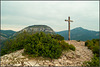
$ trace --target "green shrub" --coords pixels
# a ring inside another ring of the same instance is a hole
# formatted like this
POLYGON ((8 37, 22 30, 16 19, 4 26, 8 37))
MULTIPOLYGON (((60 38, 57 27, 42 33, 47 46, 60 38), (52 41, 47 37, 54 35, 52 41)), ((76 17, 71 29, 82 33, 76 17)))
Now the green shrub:
POLYGON ((58 34, 54 34, 56 35, 52 35, 51 34, 52 38, 62 41, 60 40, 64 40, 64 37, 58 34))
POLYGON ((88 45, 88 41, 86 41, 85 44, 86 47, 88 45))
POLYGON ((8 53, 8 50, 6 49, 1 49, 1 53, 0 51, 1 55, 2 57, 3 55, 8 53))
POLYGON ((80 42, 80 40, 77 40, 77 42, 80 42))
POLYGON ((90 49, 91 49, 94 54, 94 56, 91 61, 84 62, 83 66, 90 66, 88 67, 95 66, 99 66, 99 39, 91 39, 93 40, 88 40, 85 42, 85 46, 86 46, 90 49))
POLYGON ((70 46, 69 44, 69 49, 73 50, 74 51, 75 51, 75 47, 71 44, 70 46))
POLYGON ((24 47, 24 45, 26 45, 30 39, 29 40, 30 35, 26 32, 25 31, 22 33, 18 34, 15 38, 11 39, 8 39, 5 43, 4 41, 4 46, 1 50, 1 55, 7 54, 17 50, 23 49, 24 47), (5 54, 5 52, 6 52, 6 53, 5 54))
POLYGON ((92 66, 97 66, 98 67, 99 65, 99 57, 95 57, 97 56, 95 54, 91 61, 87 61, 83 63, 83 66, 94 67, 92 66))
POLYGON ((69 50, 69 45, 70 44, 66 43, 64 40, 60 42, 60 44, 63 50, 69 50))
POLYGON ((62 52, 61 47, 58 41, 59 40, 53 39, 52 38, 49 34, 46 35, 45 33, 41 32, 39 33, 34 34, 32 37, 31 37, 33 41, 32 40, 30 44, 29 42, 26 46, 25 44, 25 48, 23 49, 25 49, 25 53, 30 54, 28 55, 33 55, 35 57, 41 56, 46 57, 48 57, 52 59, 55 58, 59 58, 62 52))
POLYGON ((98 47, 97 45, 93 47, 93 53, 97 55, 99 58, 99 45, 98 47))
POLYGON ((63 41, 60 42, 60 44, 63 50, 71 50, 75 51, 75 48, 72 44, 70 45, 63 40, 63 41))
POLYGON ((95 55, 96 54, 98 57, 99 55, 99 39, 91 39, 93 40, 88 40, 85 42, 85 46, 89 47, 87 48, 90 49, 91 49, 95 55))

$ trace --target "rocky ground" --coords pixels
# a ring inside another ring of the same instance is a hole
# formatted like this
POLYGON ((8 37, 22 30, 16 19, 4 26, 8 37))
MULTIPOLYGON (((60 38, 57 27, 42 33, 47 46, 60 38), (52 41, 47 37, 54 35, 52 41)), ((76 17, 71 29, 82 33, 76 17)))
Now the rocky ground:
POLYGON ((65 50, 60 58, 51 60, 52 59, 43 59, 42 57, 36 58, 30 58, 22 55, 22 54, 24 51, 24 49, 20 50, 17 51, 12 53, 8 54, 5 55, 0 57, 1 59, 1 66, 81 66, 82 65, 84 61, 88 61, 91 60, 92 56, 93 58, 93 54, 92 51, 88 49, 88 48, 84 46, 85 44, 85 42, 81 41, 82 42, 78 42, 74 40, 70 40, 72 41, 66 41, 67 43, 72 44, 76 47, 76 50, 74 51, 67 51, 69 52, 66 51, 65 50))

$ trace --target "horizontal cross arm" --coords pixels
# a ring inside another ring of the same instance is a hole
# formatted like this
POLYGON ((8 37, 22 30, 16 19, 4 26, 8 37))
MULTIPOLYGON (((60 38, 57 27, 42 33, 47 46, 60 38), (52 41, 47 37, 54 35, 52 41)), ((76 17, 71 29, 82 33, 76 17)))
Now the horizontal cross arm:
POLYGON ((71 19, 70 22, 73 22, 71 19))
POLYGON ((72 20, 64 20, 67 21, 74 22, 72 20))
POLYGON ((68 21, 70 20, 66 20, 64 21, 68 21))

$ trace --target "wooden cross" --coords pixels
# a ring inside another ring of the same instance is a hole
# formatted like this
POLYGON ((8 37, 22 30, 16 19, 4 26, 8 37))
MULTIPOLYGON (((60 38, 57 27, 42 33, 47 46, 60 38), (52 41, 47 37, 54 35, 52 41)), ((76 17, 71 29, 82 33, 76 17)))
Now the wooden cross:
POLYGON ((68 35, 68 40, 70 40, 70 22, 74 22, 71 20, 70 21, 70 17, 69 15, 68 20, 64 19, 66 20, 64 21, 68 21, 68 27, 69 25, 68 30, 69 28, 68 32, 69 30, 68 35))

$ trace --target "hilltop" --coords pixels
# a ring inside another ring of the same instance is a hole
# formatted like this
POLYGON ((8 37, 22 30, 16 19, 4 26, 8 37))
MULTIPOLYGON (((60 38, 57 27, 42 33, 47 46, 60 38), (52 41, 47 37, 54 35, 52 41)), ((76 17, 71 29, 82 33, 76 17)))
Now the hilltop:
POLYGON ((23 29, 14 34, 13 36, 18 35, 16 34, 21 33, 25 31, 29 33, 31 33, 42 32, 54 34, 55 32, 54 33, 53 29, 46 25, 32 25, 27 27, 26 27, 23 29))
MULTIPOLYGON (((71 40, 79 40, 83 41, 95 39, 99 39, 99 32, 94 31, 85 29, 81 27, 78 27, 73 29, 69 32, 71 32, 70 37, 71 35, 71 40)), ((66 31, 55 32, 58 34, 59 34, 65 38, 65 40, 68 40, 68 30, 64 30, 66 31)))

